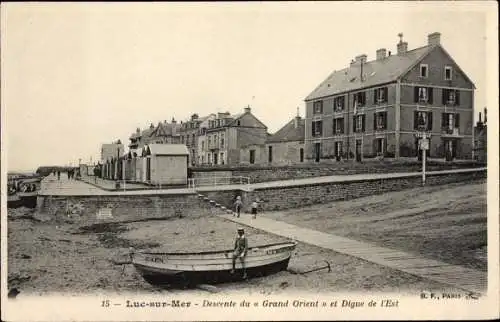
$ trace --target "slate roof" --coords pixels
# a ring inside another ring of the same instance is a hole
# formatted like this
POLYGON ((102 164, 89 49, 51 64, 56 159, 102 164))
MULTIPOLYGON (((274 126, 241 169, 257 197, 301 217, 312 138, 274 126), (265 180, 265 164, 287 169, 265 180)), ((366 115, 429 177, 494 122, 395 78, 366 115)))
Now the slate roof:
POLYGON ((286 142, 295 141, 303 141, 305 136, 305 119, 299 119, 297 128, 295 128, 295 118, 294 118, 274 134, 267 138, 267 142, 272 143, 286 142))
POLYGON ((436 46, 431 46, 427 45, 422 47, 407 51, 405 54, 388 56, 384 59, 365 62, 363 66, 364 81, 362 83, 360 77, 361 67, 360 63, 332 73, 310 94, 306 97, 306 101, 342 93, 389 82, 394 81, 405 73, 415 64, 427 55, 436 46))
POLYGON ((143 147, 143 155, 189 155, 189 152, 185 144, 149 144, 143 147))

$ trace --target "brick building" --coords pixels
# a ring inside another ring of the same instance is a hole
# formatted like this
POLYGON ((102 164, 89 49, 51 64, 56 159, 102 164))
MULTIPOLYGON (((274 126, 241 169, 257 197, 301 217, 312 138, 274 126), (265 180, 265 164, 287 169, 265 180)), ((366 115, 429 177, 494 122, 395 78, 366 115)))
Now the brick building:
POLYGON ((471 159, 473 148, 473 101, 475 86, 440 43, 441 34, 433 33, 428 36, 427 45, 408 51, 408 43, 403 41, 401 33, 396 53, 392 54, 385 49, 376 50, 376 60, 367 61, 367 55, 358 55, 347 68, 334 72, 306 97, 305 157, 307 161, 317 162, 328 160, 356 158, 359 162, 365 158, 384 157, 415 157, 420 156, 416 134, 421 131, 431 134, 429 158, 464 159, 471 159))
POLYGON ((241 147, 255 144, 260 145, 264 144, 267 137, 267 127, 252 114, 250 107, 246 107, 243 113, 232 116, 229 112, 219 113, 207 120, 208 126, 201 129, 199 136, 199 143, 200 149, 199 160, 200 164, 213 165, 235 165, 239 164, 241 160, 240 151, 241 147))

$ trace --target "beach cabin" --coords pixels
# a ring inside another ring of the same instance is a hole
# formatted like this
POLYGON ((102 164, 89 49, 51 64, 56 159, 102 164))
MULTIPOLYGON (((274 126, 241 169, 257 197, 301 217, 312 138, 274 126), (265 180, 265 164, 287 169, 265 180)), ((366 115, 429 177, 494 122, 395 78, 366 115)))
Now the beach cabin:
POLYGON ((143 182, 158 185, 156 184, 167 185, 183 185, 187 184, 187 172, 189 151, 185 145, 179 144, 150 144, 145 146, 142 151, 142 159, 143 182))
POLYGON ((136 181, 135 174, 135 162, 137 154, 134 150, 130 151, 124 155, 122 162, 122 174, 123 180, 128 181, 136 181))

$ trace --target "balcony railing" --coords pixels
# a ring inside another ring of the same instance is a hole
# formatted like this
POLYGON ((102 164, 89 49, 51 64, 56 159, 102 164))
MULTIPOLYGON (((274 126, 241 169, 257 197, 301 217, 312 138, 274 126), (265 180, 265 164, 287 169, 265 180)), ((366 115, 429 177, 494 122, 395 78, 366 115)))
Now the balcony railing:
POLYGON ((453 128, 445 127, 447 128, 442 128, 442 134, 449 136, 458 136, 460 135, 459 128, 453 128))

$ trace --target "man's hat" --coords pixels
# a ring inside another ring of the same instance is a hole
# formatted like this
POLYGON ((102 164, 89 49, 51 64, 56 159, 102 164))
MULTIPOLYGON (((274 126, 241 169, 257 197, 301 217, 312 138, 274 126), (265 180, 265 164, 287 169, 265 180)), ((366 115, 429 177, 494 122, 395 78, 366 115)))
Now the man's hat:
POLYGON ((244 229, 242 228, 238 228, 237 231, 240 232, 244 232, 244 229))

